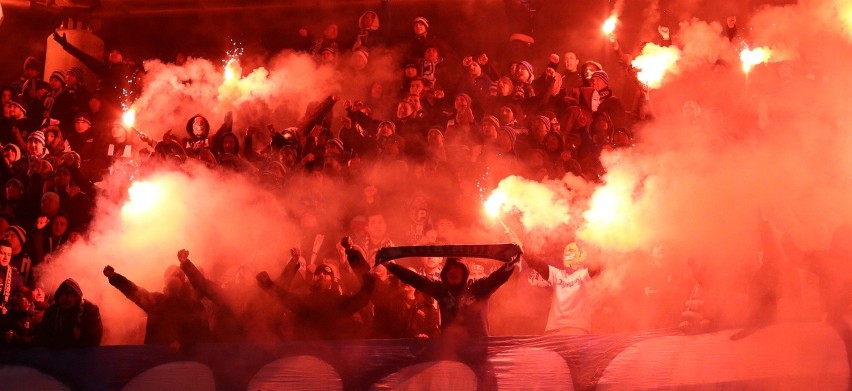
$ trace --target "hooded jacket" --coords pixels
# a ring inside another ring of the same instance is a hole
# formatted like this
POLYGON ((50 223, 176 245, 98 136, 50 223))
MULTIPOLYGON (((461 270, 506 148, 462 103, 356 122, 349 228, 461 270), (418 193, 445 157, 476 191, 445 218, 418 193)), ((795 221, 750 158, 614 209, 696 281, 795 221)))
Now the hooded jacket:
POLYGON ((58 302, 49 306, 45 311, 39 333, 38 343, 43 346, 51 348, 81 348, 99 346, 103 333, 103 328, 98 306, 83 299, 82 290, 75 280, 69 278, 60 284, 53 297, 58 300, 60 294, 67 292, 77 295, 77 301, 73 307, 68 309, 61 309, 58 302))
POLYGON ((445 330, 451 326, 459 326, 465 331, 469 337, 481 337, 488 336, 487 307, 489 297, 503 284, 508 280, 514 269, 512 264, 507 263, 486 277, 472 281, 468 280, 469 272, 468 268, 460 262, 450 257, 441 272, 441 282, 418 274, 408 269, 393 263, 386 264, 387 269, 399 278, 403 282, 436 299, 440 308, 441 329, 445 330), (444 283, 451 268, 460 266, 464 269, 463 282, 457 286, 449 286, 444 283))
POLYGON ((223 123, 217 131, 210 137, 210 130, 211 126, 209 120, 205 117, 199 114, 195 115, 188 119, 185 129, 188 136, 182 140, 184 147, 188 153, 197 152, 212 145, 217 145, 220 137, 226 133, 232 132, 233 126, 233 115, 229 111, 226 115, 223 123), (193 123, 196 118, 202 118, 206 125, 204 131, 200 136, 193 133, 193 123))

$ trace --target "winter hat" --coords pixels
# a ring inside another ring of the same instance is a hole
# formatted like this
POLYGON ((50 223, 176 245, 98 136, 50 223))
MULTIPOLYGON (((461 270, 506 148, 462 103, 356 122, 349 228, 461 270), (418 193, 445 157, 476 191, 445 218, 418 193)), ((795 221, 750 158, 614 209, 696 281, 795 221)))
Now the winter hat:
POLYGON ((460 93, 455 97, 462 97, 466 102, 468 107, 470 107, 472 104, 472 99, 468 94, 464 93, 460 93))
POLYGON ((423 17, 416 17, 413 22, 414 24, 418 23, 422 23, 427 29, 430 27, 427 19, 423 17))
POLYGON ((329 146, 333 146, 340 150, 342 152, 345 150, 344 145, 341 139, 337 138, 333 138, 329 140, 328 141, 326 145, 329 146))
POLYGON ((387 124, 390 126, 394 133, 396 133, 396 125, 394 122, 390 121, 383 121, 379 124, 378 128, 380 128, 384 125, 387 124))
POLYGON ((75 122, 80 121, 88 123, 90 125, 92 124, 90 115, 86 112, 81 112, 76 114, 75 118, 75 122))
POLYGON ((27 235, 27 234, 26 230, 22 227, 18 225, 14 225, 7 228, 6 233, 12 232, 19 240, 22 246, 26 243, 27 235))
POLYGON ((489 123, 493 124, 495 128, 500 128, 499 120, 494 116, 490 115, 483 118, 482 123, 484 125, 488 123, 489 123))
POLYGON ((511 141, 513 145, 515 144, 517 136, 515 130, 512 128, 508 126, 500 126, 502 127, 498 128, 498 132, 502 132, 502 133, 506 134, 511 141))
POLYGON ((10 105, 18 107, 22 112, 25 116, 27 111, 25 104, 16 99, 14 99, 9 102, 10 105))
POLYGON ((528 62, 526 61, 522 61, 517 65, 526 69, 530 76, 531 81, 532 79, 534 74, 532 65, 528 62))
POLYGON ((66 83, 65 76, 63 72, 59 71, 53 71, 50 76, 48 80, 55 78, 61 82, 64 86, 66 83))
POLYGON ((609 82, 608 81, 608 76, 606 72, 602 70, 598 71, 596 71, 591 75, 590 80, 593 79, 597 78, 601 79, 608 87, 609 82))
POLYGON ((27 141, 33 140, 34 139, 37 141, 41 142, 42 145, 46 145, 45 136, 44 132, 40 130, 38 130, 33 132, 27 137, 27 141))
MULTIPOLYGON (((8 143, 10 144, 6 144, 3 148, 3 150, 10 150, 14 151, 16 156, 14 161, 18 161, 21 157, 21 152, 19 147, 13 143, 8 143)), ((23 190, 23 186, 21 183, 21 187, 23 190)), ((12 180, 16 180, 18 179, 14 179, 12 180)))
POLYGON ((549 133, 552 129, 551 119, 546 116, 542 115, 539 115, 535 117, 536 119, 541 121, 544 123, 547 130, 549 133))
POLYGON ((74 76, 80 84, 83 80, 83 72, 81 68, 77 67, 72 67, 65 73, 68 75, 74 76))

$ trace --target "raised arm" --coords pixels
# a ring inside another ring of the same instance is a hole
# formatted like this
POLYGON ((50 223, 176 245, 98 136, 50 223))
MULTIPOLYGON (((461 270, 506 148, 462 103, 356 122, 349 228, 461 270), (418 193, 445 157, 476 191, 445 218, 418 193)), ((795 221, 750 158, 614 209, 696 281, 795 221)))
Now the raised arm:
POLYGON ((219 285, 214 282, 207 279, 189 259, 189 251, 183 249, 178 252, 177 257, 179 261, 181 269, 195 290, 204 297, 208 298, 217 305, 224 306, 228 305, 224 293, 219 285))
POLYGON ((55 41, 60 44, 65 51, 79 60, 90 69, 97 74, 102 77, 107 73, 107 67, 105 63, 75 47, 69 43, 64 35, 54 32, 52 36, 55 41))
POLYGON ((122 275, 115 272, 113 267, 108 265, 104 268, 103 273, 108 279, 110 284, 116 288, 130 300, 147 313, 152 309, 157 300, 156 294, 149 292, 143 288, 139 287, 134 283, 122 275))
POLYGON ((490 296, 498 288, 506 282, 514 271, 520 261, 521 254, 519 255, 508 262, 484 278, 473 282, 472 291, 479 296, 490 296))
POLYGON ((385 264, 386 268, 392 273, 401 281, 430 296, 434 297, 437 293, 440 283, 418 274, 408 269, 391 262, 385 264))
POLYGON ((533 256, 528 255, 524 255, 523 257, 527 264, 541 276, 545 280, 549 280, 549 265, 545 262, 533 256))
POLYGON ((344 299, 341 303, 340 309, 345 313, 350 315, 367 305, 371 298, 375 285, 375 277, 369 273, 362 275, 362 284, 360 290, 355 294, 344 299))

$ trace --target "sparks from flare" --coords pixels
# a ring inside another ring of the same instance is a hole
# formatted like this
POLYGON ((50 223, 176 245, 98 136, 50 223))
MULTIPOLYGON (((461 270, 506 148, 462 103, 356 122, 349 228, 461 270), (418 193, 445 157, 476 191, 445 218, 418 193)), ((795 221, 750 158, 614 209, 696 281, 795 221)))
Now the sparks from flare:
POLYGON ((244 54, 244 49, 237 42, 232 40, 231 43, 232 48, 226 52, 227 59, 225 60, 224 71, 224 77, 226 82, 239 79, 242 75, 242 70, 240 65, 239 58, 244 54))
POLYGON ((743 71, 748 75, 751 70, 758 64, 769 62, 772 53, 770 49, 763 47, 756 47, 758 48, 750 49, 746 48, 741 51, 740 56, 743 71))
POLYGON ((606 35, 610 35, 611 34, 615 31, 617 24, 618 20, 617 16, 613 14, 604 22, 602 26, 602 30, 606 35))
POLYGON ((680 50, 674 47, 663 47, 650 43, 643 48, 642 53, 631 62, 631 65, 638 70, 637 77, 639 80, 650 88, 659 88, 665 75, 672 71, 677 62, 680 58, 680 50))

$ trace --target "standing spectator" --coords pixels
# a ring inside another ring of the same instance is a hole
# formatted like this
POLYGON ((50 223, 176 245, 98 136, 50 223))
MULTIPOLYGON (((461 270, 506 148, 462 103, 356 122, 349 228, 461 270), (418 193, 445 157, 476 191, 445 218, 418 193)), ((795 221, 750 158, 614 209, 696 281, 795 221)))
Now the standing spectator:
POLYGON ((0 240, 0 271, 0 278, 3 278, 0 281, 0 292, 2 295, 0 306, 3 312, 6 312, 8 302, 13 291, 23 285, 22 276, 17 268, 10 264, 12 257, 12 248, 10 243, 6 240, 0 240))
POLYGON ((293 257, 285 268, 277 282, 273 282, 265 272, 258 274, 258 282, 262 288, 275 294, 282 304, 293 312, 295 319, 295 333, 297 338, 309 340, 322 339, 339 339, 348 337, 352 334, 355 323, 352 315, 368 303, 375 285, 375 278, 369 272, 369 266, 357 250, 346 252, 351 269, 361 275, 362 283, 360 290, 348 296, 341 293, 334 270, 329 264, 319 264, 313 274, 313 284, 310 293, 306 296, 297 296, 290 291, 287 286, 300 267, 298 249, 292 249, 293 257))
POLYGON ((40 345, 50 348, 81 348, 98 346, 102 340, 103 328, 98 306, 84 299, 82 290, 75 280, 69 278, 61 283, 54 294, 55 303, 46 308, 37 339, 40 345))
POLYGON ((189 347, 199 342, 205 341, 209 335, 209 328, 202 303, 194 298, 184 275, 177 267, 171 266, 165 271, 163 293, 155 292, 150 292, 138 286, 114 270, 111 266, 106 266, 102 273, 109 279, 109 283, 120 291, 147 314, 145 344, 165 344, 176 350, 189 347))
POLYGON ((78 48, 69 43, 64 35, 54 32, 52 38, 67 52, 78 59, 91 70, 100 77, 100 90, 105 94, 104 96, 109 105, 113 107, 118 107, 126 91, 132 91, 131 81, 134 77, 135 73, 133 65, 125 60, 123 54, 118 50, 114 48, 108 51, 106 61, 102 61, 89 55, 78 48))
POLYGON ((596 276, 600 271, 598 267, 589 268, 583 265, 585 258, 585 253, 580 250, 576 243, 571 242, 564 250, 562 260, 563 268, 556 268, 535 257, 526 256, 525 260, 548 284, 552 288, 551 305, 545 330, 545 334, 572 335, 581 335, 591 333, 591 323, 592 305, 588 286, 591 282, 592 277, 596 276))
POLYGON ((425 277, 392 262, 386 265, 389 271, 395 275, 403 282, 412 286, 416 289, 437 300, 440 310, 441 328, 445 334, 452 328, 453 334, 470 337, 481 337, 488 336, 487 310, 487 299, 510 277, 520 258, 508 262, 486 277, 475 281, 468 281, 469 269, 457 258, 448 258, 442 271, 440 281, 425 277))
POLYGON ((378 46, 385 45, 387 42, 386 32, 390 23, 390 19, 389 0, 381 0, 381 19, 375 11, 366 11, 360 16, 358 22, 359 32, 355 42, 352 48, 353 51, 361 49, 369 51, 378 46), (383 29, 380 23, 383 19, 385 26, 383 29))

